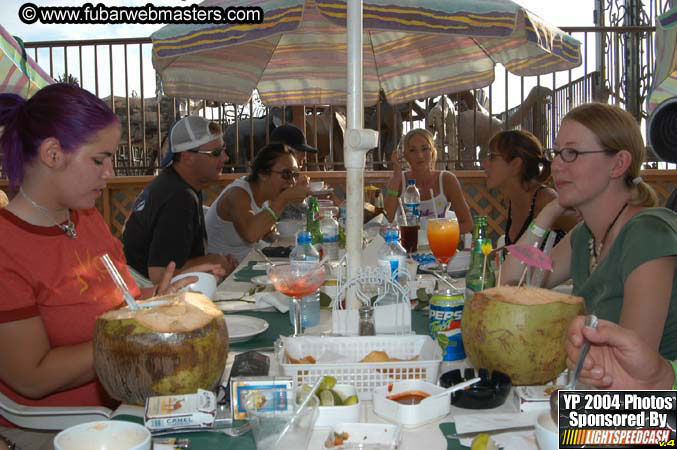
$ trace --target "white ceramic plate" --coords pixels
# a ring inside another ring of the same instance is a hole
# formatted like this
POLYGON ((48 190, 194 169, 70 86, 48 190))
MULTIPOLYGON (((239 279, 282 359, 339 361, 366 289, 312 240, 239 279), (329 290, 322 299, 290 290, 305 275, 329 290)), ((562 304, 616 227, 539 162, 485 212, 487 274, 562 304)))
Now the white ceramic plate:
POLYGON ((262 319, 249 316, 225 315, 224 317, 228 330, 230 344, 231 343, 243 342, 249 340, 258 335, 265 332, 269 327, 268 322, 262 319))
POLYGON ((252 283, 257 285, 269 287, 269 286, 272 287, 272 283, 268 276, 266 275, 260 275, 258 276, 252 277, 251 282, 252 283))
POLYGON ((326 195, 334 191, 334 189, 330 187, 331 188, 327 188, 313 191, 312 189, 311 192, 314 195, 326 195))
POLYGON ((269 312, 276 311, 274 307, 270 305, 262 303, 255 303, 240 301, 235 301, 219 302, 218 299, 214 302, 218 309, 225 312, 244 311, 262 311, 269 312))

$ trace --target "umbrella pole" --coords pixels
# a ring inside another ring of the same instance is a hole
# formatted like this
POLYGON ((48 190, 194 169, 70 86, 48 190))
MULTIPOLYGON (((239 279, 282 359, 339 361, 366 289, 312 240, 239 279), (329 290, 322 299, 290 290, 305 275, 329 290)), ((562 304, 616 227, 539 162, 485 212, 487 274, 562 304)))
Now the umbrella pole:
MULTIPOLYGON (((344 160, 347 173, 346 226, 346 244, 348 280, 355 278, 361 265, 362 241, 362 230, 364 211, 364 172, 366 151, 376 147, 378 142, 378 133, 373 130, 364 130, 363 83, 362 51, 363 41, 363 12, 361 0, 348 0, 347 9, 347 120, 348 128, 344 142, 344 160)), ((346 308, 359 308, 361 304, 352 288, 347 293, 346 308)))

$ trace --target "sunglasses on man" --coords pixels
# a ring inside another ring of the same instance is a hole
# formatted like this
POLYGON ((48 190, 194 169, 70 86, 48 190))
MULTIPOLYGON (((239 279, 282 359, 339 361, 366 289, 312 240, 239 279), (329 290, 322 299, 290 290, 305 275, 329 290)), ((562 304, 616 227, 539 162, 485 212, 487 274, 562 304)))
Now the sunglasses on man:
POLYGON ((210 156, 215 157, 219 157, 225 150, 225 146, 212 150, 187 150, 192 153, 196 153, 210 156))

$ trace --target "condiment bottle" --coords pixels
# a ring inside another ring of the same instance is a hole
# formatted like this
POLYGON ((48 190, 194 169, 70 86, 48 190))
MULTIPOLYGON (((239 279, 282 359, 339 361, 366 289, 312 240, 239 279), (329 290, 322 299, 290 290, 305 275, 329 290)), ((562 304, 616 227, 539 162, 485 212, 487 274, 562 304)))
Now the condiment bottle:
POLYGON ((374 310, 372 306, 364 306, 359 309, 359 336, 371 336, 375 335, 375 329, 374 316, 373 314, 374 310))

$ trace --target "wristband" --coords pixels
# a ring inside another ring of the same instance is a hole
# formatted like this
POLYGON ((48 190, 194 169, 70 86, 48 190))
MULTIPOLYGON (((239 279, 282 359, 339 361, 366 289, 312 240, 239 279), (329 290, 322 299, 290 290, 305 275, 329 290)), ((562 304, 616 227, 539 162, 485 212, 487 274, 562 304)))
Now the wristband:
POLYGON ((677 390, 677 361, 670 361, 670 363, 672 366, 673 370, 675 373, 675 381, 672 387, 673 392, 674 391, 677 390))
POLYGON ((263 210, 267 211, 272 217, 274 220, 274 222, 278 222, 278 218, 276 214, 273 209, 267 206, 263 208, 263 210))
POLYGON ((391 188, 387 188, 386 190, 386 194, 394 197, 398 197, 399 193, 397 190, 391 188))
POLYGON ((540 238, 544 237, 548 232, 549 231, 535 224, 535 222, 531 222, 531 223, 529 227, 529 231, 537 237, 540 238))

